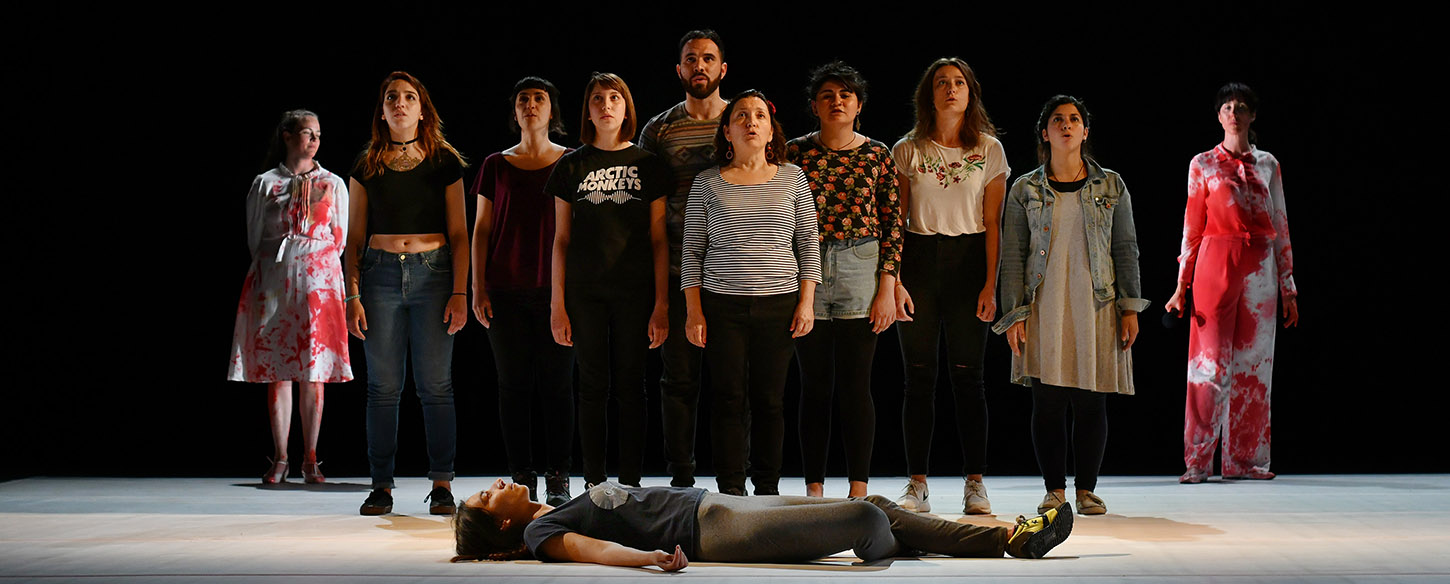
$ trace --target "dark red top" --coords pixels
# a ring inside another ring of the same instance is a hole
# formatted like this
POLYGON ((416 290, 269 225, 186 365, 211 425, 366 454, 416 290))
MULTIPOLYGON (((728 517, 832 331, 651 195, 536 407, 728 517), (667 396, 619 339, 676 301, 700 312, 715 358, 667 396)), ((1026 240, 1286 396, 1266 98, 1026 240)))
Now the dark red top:
POLYGON ((507 162, 502 153, 493 153, 485 159, 470 191, 492 201, 492 230, 489 237, 485 275, 485 290, 521 290, 549 288, 551 280, 551 259, 555 221, 553 197, 544 194, 544 187, 557 162, 536 170, 522 170, 507 162))

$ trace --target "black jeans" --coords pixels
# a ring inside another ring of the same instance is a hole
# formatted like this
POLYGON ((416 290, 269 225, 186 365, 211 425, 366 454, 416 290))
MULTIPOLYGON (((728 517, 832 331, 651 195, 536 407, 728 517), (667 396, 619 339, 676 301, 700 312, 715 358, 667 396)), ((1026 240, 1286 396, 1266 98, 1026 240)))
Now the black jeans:
POLYGON ((915 304, 914 321, 897 323, 906 377, 902 416, 908 475, 927 474, 935 417, 934 405, 938 368, 938 340, 945 335, 949 380, 953 389, 959 438, 964 460, 964 474, 980 474, 985 468, 987 432, 987 407, 984 390, 983 367, 985 344, 990 324, 976 318, 976 300, 985 283, 986 271, 985 235, 929 236, 907 233, 903 247, 901 278, 915 304))
POLYGON ((1076 488, 1091 491, 1095 488, 1106 445, 1108 422, 1106 410, 1106 394, 1087 390, 1049 385, 1032 379, 1033 413, 1031 428, 1035 453, 1047 490, 1065 489, 1067 458, 1067 411, 1070 405, 1072 412, 1072 441, 1074 457, 1074 482, 1076 488))
POLYGON ((570 473, 574 432, 574 400, 572 388, 573 349, 554 343, 550 326, 550 291, 546 288, 528 290, 488 292, 494 315, 487 331, 498 377, 498 401, 500 428, 511 474, 515 476, 531 474, 542 468, 566 474, 570 473), (541 446, 542 461, 534 457, 534 445, 541 446))
POLYGON ((877 339, 869 318, 817 320, 811 333, 796 340, 796 353, 801 373, 801 392, 799 414, 799 427, 805 483, 824 483, 831 429, 833 404, 836 416, 840 418, 849 480, 866 482, 869 478, 876 417, 870 387, 872 363, 877 339))
POLYGON ((669 287, 669 334, 661 349, 663 370, 660 382, 663 440, 663 450, 672 486, 687 487, 694 485, 696 428, 701 372, 702 350, 688 341, 685 333, 686 305, 679 276, 671 275, 669 287))
POLYGON ((641 479, 647 421, 644 375, 649 342, 647 327, 653 304, 652 291, 631 293, 616 290, 602 291, 569 288, 566 292, 566 308, 571 322, 576 361, 580 375, 578 412, 585 481, 595 485, 607 480, 606 464, 608 425, 608 399, 612 394, 618 406, 619 466, 619 482, 637 487, 641 479))
POLYGON ((702 290, 702 307, 706 321, 706 352, 711 371, 712 407, 712 448, 718 487, 721 492, 744 493, 747 452, 751 466, 751 478, 756 494, 777 494, 784 438, 783 399, 793 341, 789 329, 799 293, 764 296, 725 295, 702 290))

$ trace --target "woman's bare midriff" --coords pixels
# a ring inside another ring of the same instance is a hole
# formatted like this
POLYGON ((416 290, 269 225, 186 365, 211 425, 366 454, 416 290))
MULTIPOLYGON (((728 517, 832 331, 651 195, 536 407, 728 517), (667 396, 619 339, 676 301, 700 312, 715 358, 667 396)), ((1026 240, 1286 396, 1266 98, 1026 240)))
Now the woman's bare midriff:
POLYGON ((392 253, 417 253, 437 249, 447 244, 447 236, 442 233, 430 233, 426 234, 373 234, 369 240, 368 247, 392 253))

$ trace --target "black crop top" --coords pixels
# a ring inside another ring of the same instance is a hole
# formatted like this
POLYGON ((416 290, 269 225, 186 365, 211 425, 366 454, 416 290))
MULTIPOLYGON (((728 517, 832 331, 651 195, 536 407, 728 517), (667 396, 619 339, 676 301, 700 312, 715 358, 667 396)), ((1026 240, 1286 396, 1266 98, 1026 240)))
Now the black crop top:
POLYGON ((462 178, 462 169, 458 159, 445 150, 427 159, 409 171, 397 171, 385 168, 371 178, 364 178, 360 170, 351 175, 367 190, 367 234, 412 234, 447 233, 445 188, 462 178))

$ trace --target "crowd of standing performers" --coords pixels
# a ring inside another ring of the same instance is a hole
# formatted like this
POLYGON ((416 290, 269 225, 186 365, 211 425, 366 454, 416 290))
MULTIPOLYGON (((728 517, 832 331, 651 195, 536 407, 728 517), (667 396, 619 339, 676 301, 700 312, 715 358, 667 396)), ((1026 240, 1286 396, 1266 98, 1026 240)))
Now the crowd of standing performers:
MULTIPOLYGON (((1011 380, 1032 390, 1031 436, 1047 493, 1038 511, 1064 508, 1069 448, 1074 454, 1075 504, 1081 514, 1106 513, 1106 502, 1094 492, 1107 437, 1106 394, 1134 394, 1132 348, 1144 308, 1131 199, 1122 177, 1090 157, 1091 114, 1080 99, 1062 94, 1047 100, 1035 125, 1039 166, 1014 180, 972 67, 956 57, 931 62, 915 88, 915 126, 891 147, 860 132, 869 86, 858 70, 837 61, 812 71, 805 96, 819 129, 788 140, 771 99, 752 89, 726 101, 719 91, 728 69, 718 34, 691 30, 680 42, 676 69, 686 99, 639 126, 630 87, 617 75, 596 72, 586 83, 577 150, 550 140, 565 131, 558 88, 540 77, 520 79, 508 99, 518 144, 484 158, 469 190, 479 199, 471 243, 464 214, 464 158, 443 136, 441 119, 421 81, 404 72, 391 73, 379 87, 369 140, 346 181, 314 162, 321 139, 320 117, 304 109, 284 113, 266 164, 247 195, 247 235, 252 258, 238 307, 229 379, 267 384, 275 451, 263 482, 286 481, 293 380, 299 384, 306 482, 324 482, 316 457, 325 383, 352 380, 346 333, 362 339, 367 361, 367 443, 373 489, 359 511, 366 516, 391 512, 399 399, 410 367, 423 411, 433 514, 454 514, 455 417, 451 348, 470 311, 487 330, 498 374, 500 431, 513 481, 535 502, 542 472, 547 509, 568 504, 576 419, 586 489, 607 484, 608 400, 617 403, 618 484, 639 487, 646 444, 645 370, 650 348, 662 347, 663 449, 673 487, 693 487, 702 361, 710 363, 711 445, 720 494, 778 495, 785 432, 783 399, 790 359, 797 358, 802 378, 798 424, 807 496, 822 496, 833 421, 845 447, 850 497, 867 495, 876 417, 870 383, 877 336, 896 323, 905 374, 902 421, 909 480, 897 502, 873 501, 886 515, 933 510, 927 485, 939 362, 945 358, 964 466, 962 513, 991 514, 984 478, 988 418, 983 373, 988 330, 1003 334, 1012 351, 1011 380), (576 408, 572 368, 580 374, 576 408)), ((1247 86, 1229 83, 1217 95, 1224 141, 1191 161, 1179 276, 1168 310, 1191 321, 1184 441, 1185 484, 1207 480, 1220 436, 1224 477, 1269 480, 1269 380, 1277 309, 1282 304, 1285 327, 1296 324, 1298 307, 1278 160, 1252 144, 1257 98, 1247 86)), ((1000 555, 1008 535, 993 534, 991 547, 1000 555)))

